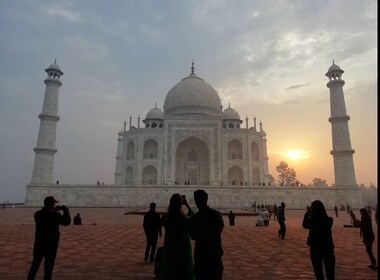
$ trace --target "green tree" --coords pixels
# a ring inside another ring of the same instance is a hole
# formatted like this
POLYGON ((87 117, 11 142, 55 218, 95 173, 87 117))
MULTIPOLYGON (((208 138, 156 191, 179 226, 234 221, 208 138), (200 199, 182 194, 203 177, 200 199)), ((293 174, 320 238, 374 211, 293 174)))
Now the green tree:
POLYGON ((291 168, 289 167, 287 162, 283 161, 281 161, 277 167, 276 165, 276 170, 278 173, 277 179, 277 183, 280 185, 288 185, 295 184, 297 180, 296 177, 296 173, 293 168, 291 168))

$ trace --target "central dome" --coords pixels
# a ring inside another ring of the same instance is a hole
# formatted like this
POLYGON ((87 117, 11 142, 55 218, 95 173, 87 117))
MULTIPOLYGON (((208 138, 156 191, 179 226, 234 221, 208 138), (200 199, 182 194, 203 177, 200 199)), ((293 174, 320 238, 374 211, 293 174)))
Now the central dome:
POLYGON ((194 74, 194 67, 192 67, 192 73, 187 77, 183 79, 172 88, 168 93, 165 99, 164 108, 165 115, 193 115, 216 116, 221 116, 221 101, 219 96, 215 89, 199 77, 194 74))

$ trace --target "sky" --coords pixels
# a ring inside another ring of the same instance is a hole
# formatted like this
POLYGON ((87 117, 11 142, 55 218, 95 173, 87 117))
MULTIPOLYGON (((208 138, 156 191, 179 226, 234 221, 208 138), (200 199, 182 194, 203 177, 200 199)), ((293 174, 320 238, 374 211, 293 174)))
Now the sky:
POLYGON ((254 116, 266 132, 270 175, 277 177, 276 166, 283 160, 296 171, 297 179, 305 184, 311 184, 314 178, 324 179, 329 185, 334 183, 331 133, 328 80, 325 75, 333 60, 345 71, 342 77, 345 81, 344 91, 347 113, 350 117, 349 125, 357 184, 377 185, 377 0, 273 1, 269 0, 145 1, 83 1, 42 1, 0 0, 0 201, 24 201, 26 186, 31 180, 39 122, 45 88, 46 68, 56 60, 64 73, 60 90, 55 161, 53 181, 59 180, 63 184, 94 184, 98 181, 113 185, 118 134, 125 120, 132 116, 132 124, 136 125, 138 116, 144 119, 147 112, 156 105, 162 108, 167 92, 183 78, 190 74, 191 61, 195 62, 195 73, 216 89, 219 94, 224 110, 230 104, 240 115, 243 121, 247 116, 251 128, 254 116))

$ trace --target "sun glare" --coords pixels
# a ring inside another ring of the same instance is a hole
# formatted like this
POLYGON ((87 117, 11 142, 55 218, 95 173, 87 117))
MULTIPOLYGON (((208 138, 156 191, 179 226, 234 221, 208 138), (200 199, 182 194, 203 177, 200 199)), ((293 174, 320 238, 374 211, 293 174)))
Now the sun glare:
POLYGON ((304 159, 309 157, 309 156, 308 152, 304 151, 301 151, 294 150, 286 152, 286 156, 291 159, 294 160, 304 159))

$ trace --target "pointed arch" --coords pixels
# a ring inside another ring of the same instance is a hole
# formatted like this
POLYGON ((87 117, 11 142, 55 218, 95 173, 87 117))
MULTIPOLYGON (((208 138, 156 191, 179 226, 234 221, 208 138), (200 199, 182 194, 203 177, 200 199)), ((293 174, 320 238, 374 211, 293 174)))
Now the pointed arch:
POLYGON ((147 139, 149 140, 145 141, 143 149, 143 158, 157 158, 158 156, 158 144, 155 140, 151 139, 147 139))
POLYGON ((234 165, 236 166, 232 166, 228 171, 228 181, 230 184, 237 185, 241 185, 244 181, 242 169, 238 166, 234 165))
POLYGON ((241 142, 235 139, 228 143, 228 159, 242 159, 242 146, 241 142))
POLYGON ((257 143, 258 142, 252 142, 251 145, 251 156, 252 160, 259 161, 260 158, 259 147, 257 143))
POLYGON ((129 141, 127 145, 126 154, 126 160, 130 160, 135 158, 134 157, 135 145, 133 141, 129 141))
POLYGON ((126 169, 125 178, 125 184, 128 185, 132 185, 133 183, 133 168, 130 166, 129 165, 126 169))
POLYGON ((157 184, 157 170, 154 166, 150 165, 146 166, 145 166, 142 173, 142 180, 143 184, 147 184, 152 185, 157 184))

